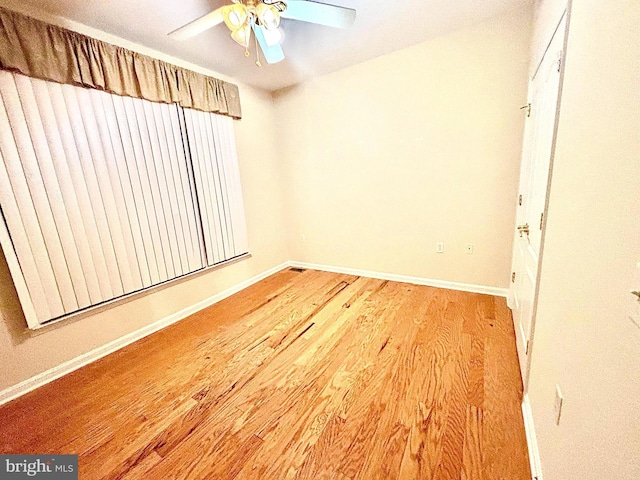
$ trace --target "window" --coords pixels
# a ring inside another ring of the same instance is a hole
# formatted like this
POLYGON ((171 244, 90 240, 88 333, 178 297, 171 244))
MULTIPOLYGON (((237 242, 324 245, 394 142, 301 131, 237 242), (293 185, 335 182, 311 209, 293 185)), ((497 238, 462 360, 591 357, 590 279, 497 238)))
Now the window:
POLYGON ((0 202, 4 223, 0 237, 29 325, 33 327, 246 254, 246 231, 232 119, 224 116, 67 85, 40 80, 0 70, 0 202))

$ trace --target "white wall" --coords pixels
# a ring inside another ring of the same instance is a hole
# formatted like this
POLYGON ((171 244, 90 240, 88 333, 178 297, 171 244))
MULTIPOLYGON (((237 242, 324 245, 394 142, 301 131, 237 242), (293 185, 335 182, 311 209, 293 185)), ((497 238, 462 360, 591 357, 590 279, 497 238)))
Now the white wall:
MULTIPOLYGON (((0 391, 89 351, 101 346, 227 289, 288 260, 286 240, 282 233, 285 227, 276 142, 273 102, 270 94, 240 84, 240 94, 244 119, 234 122, 247 222, 250 258, 138 296, 131 300, 86 316, 81 319, 61 322, 36 332, 28 331, 4 256, 0 252, 0 391)), ((103 33, 74 23, 64 23, 39 12, 31 12, 16 8, 37 17, 149 55, 221 78, 221 76, 103 33)), ((9 7, 16 7, 15 2, 4 2, 9 7)))
MULTIPOLYGON (((640 306, 628 292, 640 288, 640 212, 640 3, 636 0, 577 0, 573 3, 562 104, 552 184, 535 335, 532 347, 532 361, 529 391, 545 480, 637 480, 640 476, 640 306), (557 383, 566 397, 560 426, 556 426, 553 419, 554 390, 557 383)), ((544 0, 539 21, 549 21, 560 2, 544 0)), ((537 30, 545 30, 546 26, 538 25, 537 30)))
POLYGON ((293 260, 498 287, 508 286, 516 195, 524 116, 518 108, 526 102, 527 77, 532 11, 513 12, 468 28, 342 70, 275 94, 279 137, 282 148, 290 250, 293 260), (436 241, 445 241, 445 254, 435 254, 436 241), (466 255, 464 246, 469 242, 476 244, 474 254, 466 255))

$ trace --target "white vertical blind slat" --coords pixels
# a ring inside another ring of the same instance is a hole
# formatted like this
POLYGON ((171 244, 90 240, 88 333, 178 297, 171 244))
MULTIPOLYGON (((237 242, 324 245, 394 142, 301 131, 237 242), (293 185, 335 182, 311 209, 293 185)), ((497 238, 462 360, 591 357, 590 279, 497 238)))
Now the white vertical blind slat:
MULTIPOLYGON (((190 271, 187 250, 187 245, 190 235, 190 229, 189 224, 192 220, 187 214, 178 165, 177 147, 171 131, 171 122, 166 116, 170 114, 171 110, 169 105, 157 105, 153 112, 158 131, 160 145, 162 154, 161 156, 171 208, 171 216, 173 231, 177 248, 177 259, 176 263, 180 268, 180 275, 190 271)), ((185 162, 184 158, 180 161, 185 162)))
POLYGON ((119 195, 118 184, 112 182, 113 178, 115 161, 113 149, 110 138, 106 117, 101 104, 93 93, 101 93, 96 90, 80 89, 81 96, 82 114, 89 133, 89 147, 91 151, 96 174, 99 179, 100 193, 107 219, 111 241, 115 253, 117 268, 123 292, 129 292, 141 287, 134 282, 132 273, 133 267, 129 260, 129 249, 127 243, 127 231, 126 222, 124 226, 119 213, 119 204, 118 199, 119 195))
POLYGON ((144 207, 144 212, 139 218, 144 225, 145 243, 150 270, 152 284, 156 284, 167 279, 166 270, 158 226, 147 168, 142 145, 142 141, 132 98, 126 97, 120 97, 124 106, 124 117, 127 123, 130 135, 134 164, 130 166, 130 173, 136 178, 133 182, 135 192, 139 198, 139 205, 144 207))
POLYGON ((230 257, 229 253, 228 244, 226 239, 225 199, 222 191, 218 167, 219 157, 218 147, 212 133, 211 126, 211 119, 209 115, 204 114, 199 116, 201 117, 201 132, 208 156, 207 167, 208 173, 214 186, 215 196, 215 215, 217 227, 216 238, 222 255, 221 261, 230 257))
POLYGON ((221 240, 224 246, 225 255, 225 259, 232 258, 235 254, 232 241, 233 235, 233 230, 231 226, 231 214, 229 206, 229 194, 224 176, 224 153, 221 145, 223 140, 221 139, 215 115, 206 115, 206 130, 210 145, 215 156, 215 163, 212 163, 212 168, 218 188, 216 190, 218 207, 220 214, 221 228, 221 240))
POLYGON ((167 223, 167 213, 170 208, 165 190, 166 186, 164 183, 163 172, 160 157, 157 133, 155 127, 152 123, 153 119, 148 113, 147 102, 136 99, 134 102, 136 106, 136 114, 139 115, 139 125, 141 133, 142 142, 145 155, 153 199, 153 204, 156 211, 156 216, 161 243, 163 256, 167 274, 165 280, 176 277, 175 269, 172 251, 172 243, 170 233, 170 227, 167 223))
POLYGON ((87 288, 93 305, 108 298, 108 279, 106 265, 100 243, 96 223, 91 206, 88 190, 81 168, 79 155, 61 85, 53 82, 46 82, 48 92, 57 126, 57 131, 64 153, 63 157, 54 156, 56 167, 64 178, 61 185, 65 194, 68 198, 67 206, 69 215, 73 219, 72 226, 81 260, 87 288))
POLYGON ((121 236, 122 246, 125 251, 127 261, 120 266, 124 287, 127 292, 137 290, 143 287, 142 277, 139 264, 134 236, 134 222, 131 221, 129 209, 127 205, 127 197, 120 176, 118 156, 123 157, 122 144, 113 132, 117 131, 112 104, 109 100, 109 94, 96 90, 88 90, 97 121, 100 137, 106 157, 106 168, 108 173, 110 192, 113 198, 113 207, 117 216, 117 228, 121 236))
POLYGON ((33 91, 35 96, 51 156, 54 173, 50 175, 50 180, 55 179, 62 197, 60 206, 64 209, 72 236, 63 241, 63 246, 67 254, 67 259, 71 278, 78 302, 78 307, 83 308, 101 299, 100 291, 91 261, 91 252, 74 188, 72 184, 64 147, 60 133, 61 127, 58 123, 53 102, 46 82, 39 80, 31 79, 33 91))
POLYGON ((63 246, 63 240, 70 235, 70 230, 65 227, 65 212, 60 207, 61 202, 59 189, 51 177, 52 172, 49 152, 43 133, 42 125, 37 114, 37 109, 29 83, 15 79, 14 85, 22 108, 7 108, 14 136, 36 211, 40 228, 42 232, 57 286, 65 312, 74 310, 78 307, 63 246), (49 158, 49 162, 39 161, 39 157, 49 158), (56 216, 59 224, 56 226, 56 216))
POLYGON ((58 297, 58 303, 51 308, 43 283, 43 279, 49 278, 53 279, 53 273, 48 264, 48 255, 45 259, 46 263, 36 264, 40 252, 44 250, 44 242, 42 236, 29 231, 29 226, 33 227, 36 223, 35 211, 32 205, 26 182, 14 178, 13 185, 9 175, 14 172, 19 159, 11 133, 10 127, 0 86, 0 199, 3 215, 7 224, 19 262, 38 320, 42 321, 52 317, 55 309, 63 309, 58 297), (50 272, 42 272, 45 268, 50 272))
POLYGON ((199 129, 194 111, 185 109, 185 122, 193 168, 193 172, 194 176, 202 226, 202 233, 206 247, 207 265, 213 265, 220 258, 217 246, 212 239, 212 234, 215 230, 215 224, 213 220, 211 205, 211 188, 206 174, 204 154, 202 143, 199 137, 199 129))
POLYGON ((200 241, 196 226, 196 218, 191 196, 191 188, 188 182, 187 161, 179 123, 178 111, 175 106, 163 104, 161 108, 162 121, 165 129, 171 164, 171 175, 177 199, 178 214, 182 223, 181 232, 181 240, 184 251, 184 262, 187 271, 193 271, 202 267, 200 241))
POLYGON ((220 115, 213 115, 219 127, 220 138, 223 148, 223 162, 229 195, 232 200, 230 209, 231 211, 231 219, 233 230, 233 238, 235 255, 240 255, 248 252, 247 231, 238 159, 234 132, 233 127, 233 120, 220 115))
POLYGON ((203 112, 198 112, 194 112, 198 120, 199 134, 199 138, 203 145, 204 159, 204 166, 211 190, 211 198, 209 206, 214 224, 214 231, 211 233, 217 247, 218 255, 216 262, 217 264, 227 258, 223 237, 223 205, 220 190, 219 181, 215 172, 217 162, 215 148, 214 144, 207 130, 207 115, 203 112))
POLYGON ((93 249, 94 259, 97 263, 98 272, 98 279, 104 299, 114 298, 122 289, 119 273, 117 269, 115 252, 111 240, 105 211, 99 188, 99 181, 96 174, 86 129, 80 109, 78 94, 75 87, 68 85, 60 85, 64 99, 77 152, 77 157, 71 157, 74 164, 71 168, 72 172, 77 170, 78 177, 74 183, 78 186, 83 185, 88 196, 83 199, 87 202, 84 214, 91 217, 88 221, 93 220, 98 243, 90 242, 93 249))
POLYGON ((170 248, 164 215, 159 183, 151 145, 150 133, 146 122, 142 100, 136 99, 127 99, 131 101, 136 121, 139 141, 142 154, 139 165, 140 171, 146 175, 146 181, 142 185, 147 189, 145 193, 148 211, 153 221, 152 233, 156 244, 156 254, 160 276, 160 281, 165 281, 173 276, 173 267, 170 252, 170 248))
POLYGON ((209 140, 206 130, 206 119, 203 112, 196 111, 194 115, 197 119, 198 130, 199 129, 197 138, 202 142, 203 162, 202 166, 206 176, 209 186, 209 200, 208 207, 213 226, 213 230, 210 232, 211 240, 215 245, 216 256, 215 263, 219 263, 225 259, 224 245, 222 239, 220 208, 219 193, 219 187, 213 173, 215 166, 215 151, 209 140))
POLYGON ((111 134, 118 139, 113 142, 117 151, 116 158, 117 166, 121 184, 127 201, 127 210, 134 241, 143 287, 148 287, 154 284, 154 278, 159 278, 153 244, 151 238, 151 230, 145 204, 135 156, 135 152, 123 97, 115 95, 109 95, 109 99, 104 102, 106 111, 111 112, 108 116, 111 134))
POLYGON ((182 140, 183 150, 186 161, 180 164, 181 176, 186 199, 186 206, 193 212, 195 223, 195 232, 192 228, 191 235, 191 241, 190 264, 194 266, 198 264, 201 268, 208 264, 208 250, 204 239, 202 215, 197 196, 197 192, 196 175, 194 169, 194 160, 191 151, 187 135, 186 114, 186 110, 181 108, 176 105, 175 110, 177 114, 178 126, 173 121, 174 129, 174 135, 180 134, 182 140))
POLYGON ((246 252, 246 233, 232 123, 223 122, 217 115, 49 82, 0 71, 0 205, 6 228, 0 236, 3 248, 11 248, 10 269, 20 287, 20 297, 32 326, 213 265, 246 252))
POLYGON ((214 221, 215 229, 212 236, 215 241, 219 255, 216 264, 228 258, 225 248, 224 237, 224 205, 221 193, 220 183, 217 173, 217 161, 214 141, 210 136, 207 126, 208 122, 207 113, 197 111, 196 115, 199 120, 200 138, 203 144, 204 152, 205 170, 212 189, 211 194, 212 196, 210 204, 211 211, 214 221))
MULTIPOLYGON (((9 178, 21 210, 24 214, 24 222, 38 269, 51 314, 55 316, 61 315, 66 311, 55 275, 60 271, 60 261, 57 270, 50 256, 49 249, 52 245, 47 243, 47 236, 55 227, 35 158, 30 140, 13 76, 0 75, 0 89, 4 103, 3 113, 7 116, 9 128, 2 132, 5 142, 3 142, 4 158, 9 178)), ((58 257, 63 256, 60 247, 58 257)))
POLYGON ((98 185, 102 208, 105 214, 106 222, 106 230, 104 234, 105 241, 110 243, 110 251, 113 251, 115 258, 115 264, 111 265, 112 285, 115 295, 119 296, 126 292, 135 289, 125 241, 113 188, 110 182, 109 170, 107 164, 113 164, 113 153, 109 142, 103 142, 101 136, 106 133, 106 123, 101 109, 95 110, 89 89, 76 89, 84 125, 87 133, 87 138, 93 161, 93 169, 98 180, 98 185))
MULTIPOLYGON (((90 301, 68 212, 64 200, 63 194, 53 160, 53 148, 61 145, 49 141, 45 126, 51 115, 51 110, 46 108, 46 102, 42 101, 46 91, 39 91, 28 77, 16 76, 14 78, 23 109, 24 117, 30 136, 30 141, 34 151, 39 170, 39 176, 45 188, 45 192, 48 199, 56 236, 45 236, 45 243, 49 245, 54 244, 49 250, 49 256, 53 259, 59 243, 62 253, 60 271, 55 271, 56 277, 66 311, 72 311, 89 305, 90 301), (40 110, 39 103, 45 108, 40 110)), ((31 178, 36 182, 40 182, 35 178, 31 178)), ((48 216, 48 211, 43 213, 48 216)))
POLYGON ((160 221, 166 262, 168 267, 169 278, 174 278, 182 274, 182 268, 180 263, 178 242, 175 227, 173 210, 175 206, 169 193, 167 176, 165 172, 165 159, 168 153, 162 148, 165 144, 161 142, 159 129, 162 128, 156 122, 154 111, 156 104, 142 100, 142 110, 144 115, 154 173, 157 185, 157 189, 160 199, 160 203, 155 205, 159 208, 158 217, 160 221))
POLYGON ((218 115, 185 109, 185 124, 194 170, 194 177, 197 183, 196 187, 203 225, 203 234, 207 250, 207 260, 209 265, 232 258, 247 252, 245 223, 239 174, 232 123, 226 122, 218 115))

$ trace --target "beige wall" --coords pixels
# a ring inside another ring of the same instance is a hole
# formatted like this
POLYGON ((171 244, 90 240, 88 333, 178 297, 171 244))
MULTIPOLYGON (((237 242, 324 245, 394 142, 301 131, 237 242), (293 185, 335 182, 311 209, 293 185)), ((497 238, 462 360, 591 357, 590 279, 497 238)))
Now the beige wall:
MULTIPOLYGON (((564 85, 541 280, 538 315, 532 349, 532 364, 529 391, 545 480, 637 480, 640 476, 640 307, 628 291, 640 288, 640 201, 640 4, 637 0, 576 0, 573 4, 564 85), (554 389, 558 383, 566 397, 561 423, 556 427, 553 418, 554 389)), ((545 9, 554 10, 547 0, 545 9)))
MULTIPOLYGON (((28 331, 4 257, 0 254, 0 390, 8 387, 152 323, 265 271, 288 260, 286 240, 282 233, 285 228, 278 163, 276 136, 271 127, 274 123, 273 101, 269 94, 239 85, 244 119, 234 122, 247 220, 249 247, 253 257, 158 290, 78 320, 62 322, 35 332, 28 331)), ((73 24, 65 26, 153 55, 151 51, 99 32, 73 24)), ((175 59, 162 56, 166 60, 184 64, 175 59)), ((41 18, 53 21, 45 16, 37 15, 41 18)))
POLYGON ((526 102, 531 12, 519 11, 316 79, 275 95, 278 124, 278 136, 283 149, 290 252, 293 260, 506 288, 509 276, 516 193, 524 117, 519 107, 526 102), (445 254, 435 254, 436 241, 445 241, 445 254), (474 255, 465 255, 465 244, 475 243, 474 255))

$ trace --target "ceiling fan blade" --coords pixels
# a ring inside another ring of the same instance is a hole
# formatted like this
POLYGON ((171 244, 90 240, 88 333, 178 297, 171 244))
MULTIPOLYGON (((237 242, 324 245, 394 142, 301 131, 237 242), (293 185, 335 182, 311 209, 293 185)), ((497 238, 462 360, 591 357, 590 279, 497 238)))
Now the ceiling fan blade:
POLYGON ((260 46, 262 50, 267 63, 272 64, 277 63, 284 60, 285 56, 281 46, 279 44, 269 45, 267 44, 263 30, 263 27, 254 25, 253 27, 255 35, 260 46))
POLYGON ((263 27, 262 30, 267 45, 272 46, 276 44, 280 44, 282 37, 282 33, 278 28, 274 29, 270 29, 263 27))
POLYGON ((177 40, 185 40, 197 35, 204 31, 217 25, 223 22, 223 12, 226 7, 222 7, 202 16, 171 32, 167 35, 177 40))
POLYGON ((303 0, 286 0, 287 6, 285 11, 280 14, 282 18, 286 18, 328 26, 336 28, 346 28, 351 26, 355 21, 356 15, 356 11, 353 9, 332 5, 303 0))

